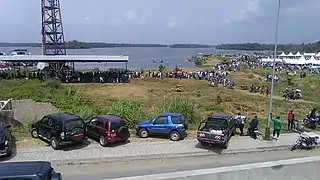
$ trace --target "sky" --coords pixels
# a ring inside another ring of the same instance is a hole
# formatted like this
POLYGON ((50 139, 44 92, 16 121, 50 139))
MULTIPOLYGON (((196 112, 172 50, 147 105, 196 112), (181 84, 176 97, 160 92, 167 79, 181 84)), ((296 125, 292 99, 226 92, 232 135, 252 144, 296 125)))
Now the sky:
MULTIPOLYGON (((141 43, 159 43, 164 44, 185 43, 208 44, 245 43, 249 42, 268 43, 274 43, 275 28, 278 0, 164 0, 60 0, 65 39, 92 42, 141 43)), ((0 42, 41 42, 41 0, 0 0, 0 42)), ((279 27, 279 43, 288 43, 314 42, 320 40, 320 26, 318 17, 320 16, 320 0, 281 0, 279 27)))

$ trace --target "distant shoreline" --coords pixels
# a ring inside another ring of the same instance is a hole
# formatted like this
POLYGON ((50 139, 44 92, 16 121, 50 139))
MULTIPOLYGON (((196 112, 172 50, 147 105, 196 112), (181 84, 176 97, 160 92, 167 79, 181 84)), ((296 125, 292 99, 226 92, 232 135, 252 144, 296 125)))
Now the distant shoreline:
MULTIPOLYGON (((160 47, 167 48, 212 48, 216 47, 211 45, 191 44, 174 44, 170 45, 156 44, 140 44, 120 43, 108 43, 88 42, 68 41, 65 45, 66 49, 84 49, 105 48, 117 48, 124 47, 122 48, 132 47, 136 47, 141 48, 139 47, 148 48, 160 47)), ((0 42, 0 47, 4 48, 5 47, 42 47, 42 43, 10 43, 0 42)))

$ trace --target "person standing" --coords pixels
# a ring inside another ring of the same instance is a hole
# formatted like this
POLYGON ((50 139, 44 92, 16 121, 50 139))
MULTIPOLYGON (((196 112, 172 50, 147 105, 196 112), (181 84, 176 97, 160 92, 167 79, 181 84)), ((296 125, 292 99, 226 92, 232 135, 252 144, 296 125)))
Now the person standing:
POLYGON ((280 117, 278 116, 275 118, 272 117, 272 114, 270 114, 271 120, 273 121, 274 127, 273 134, 273 138, 278 140, 280 135, 280 133, 282 126, 280 117), (276 139, 275 136, 275 135, 277 135, 276 139))
POLYGON ((289 109, 288 116, 288 131, 292 131, 293 129, 295 117, 294 116, 294 111, 292 108, 290 111, 289 109))
POLYGON ((237 125, 238 129, 239 127, 240 132, 240 136, 244 136, 244 131, 243 130, 244 128, 245 116, 242 116, 240 112, 239 112, 235 118, 237 125))

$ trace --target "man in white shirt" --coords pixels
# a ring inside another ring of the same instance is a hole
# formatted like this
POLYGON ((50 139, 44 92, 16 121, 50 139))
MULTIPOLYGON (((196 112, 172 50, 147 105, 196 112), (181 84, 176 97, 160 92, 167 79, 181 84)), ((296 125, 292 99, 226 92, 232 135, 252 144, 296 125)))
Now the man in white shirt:
POLYGON ((237 124, 237 128, 239 128, 240 132, 240 136, 244 136, 244 131, 243 133, 245 118, 245 116, 242 116, 240 112, 235 117, 235 119, 237 124))

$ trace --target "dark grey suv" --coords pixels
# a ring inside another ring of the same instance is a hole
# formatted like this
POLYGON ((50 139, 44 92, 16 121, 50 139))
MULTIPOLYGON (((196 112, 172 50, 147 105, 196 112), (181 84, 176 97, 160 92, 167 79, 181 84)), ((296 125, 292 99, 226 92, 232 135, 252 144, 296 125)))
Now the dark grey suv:
POLYGON ((33 138, 41 138, 49 142, 51 146, 54 150, 60 149, 62 145, 72 144, 76 143, 81 144, 85 140, 86 136, 86 126, 84 120, 80 116, 72 114, 62 113, 58 113, 56 114, 52 114, 44 116, 41 120, 32 125, 31 134, 33 138))

